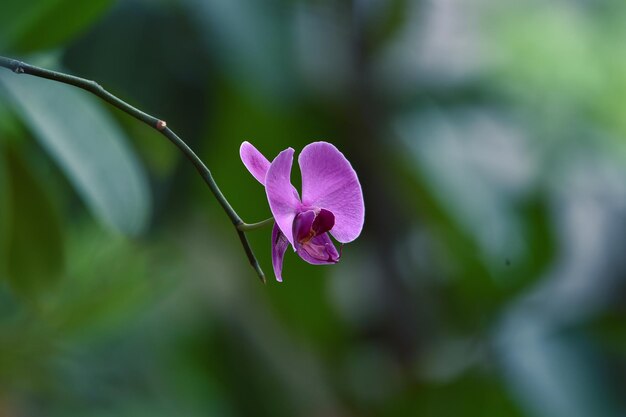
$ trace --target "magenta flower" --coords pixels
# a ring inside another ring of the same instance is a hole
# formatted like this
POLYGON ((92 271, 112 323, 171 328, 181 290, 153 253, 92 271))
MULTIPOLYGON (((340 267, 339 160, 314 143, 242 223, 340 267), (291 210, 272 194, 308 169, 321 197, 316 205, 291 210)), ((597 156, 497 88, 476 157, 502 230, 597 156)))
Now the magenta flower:
POLYGON ((282 282, 282 266, 285 252, 290 243, 300 258, 311 264, 333 264, 339 261, 340 255, 327 233, 343 244, 355 240, 361 232, 364 221, 364 204, 362 190, 356 173, 344 155, 332 144, 325 142, 314 142, 304 148, 298 158, 302 179, 302 200, 290 180, 294 150, 289 148, 281 152, 271 163, 249 142, 243 142, 240 149, 241 158, 248 171, 265 187, 269 205, 275 221, 272 236, 272 260, 274 272, 277 280, 282 282))

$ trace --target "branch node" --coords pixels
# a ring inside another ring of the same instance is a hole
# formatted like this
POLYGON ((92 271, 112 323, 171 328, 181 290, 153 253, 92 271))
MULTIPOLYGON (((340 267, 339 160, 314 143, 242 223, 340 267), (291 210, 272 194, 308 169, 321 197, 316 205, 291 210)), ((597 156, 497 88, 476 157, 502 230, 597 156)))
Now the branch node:
POLYGON ((156 124, 156 129, 160 131, 162 131, 167 127, 167 123, 166 122, 162 120, 158 120, 156 124))

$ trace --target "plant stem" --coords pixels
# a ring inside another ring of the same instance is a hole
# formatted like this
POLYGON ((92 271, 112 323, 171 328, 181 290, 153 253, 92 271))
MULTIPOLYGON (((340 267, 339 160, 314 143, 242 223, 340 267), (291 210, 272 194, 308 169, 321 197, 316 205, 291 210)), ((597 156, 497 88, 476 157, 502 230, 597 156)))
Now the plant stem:
POLYGON ((249 231, 258 229, 270 225, 274 223, 274 218, 272 217, 265 220, 255 223, 250 224, 246 223, 239 224, 236 228, 240 231, 249 231))
POLYGON ((153 128, 162 134, 179 149, 194 166, 228 216, 235 227, 250 263, 262 281, 265 282, 265 276, 245 235, 245 231, 260 227, 260 223, 265 223, 271 219, 250 225, 246 224, 232 207, 223 194, 214 179, 209 169, 189 146, 167 126, 165 121, 156 118, 132 106, 106 90, 101 86, 97 82, 27 64, 17 60, 0 56, 0 66, 8 69, 17 74, 26 74, 78 87, 95 95, 133 117, 153 128))

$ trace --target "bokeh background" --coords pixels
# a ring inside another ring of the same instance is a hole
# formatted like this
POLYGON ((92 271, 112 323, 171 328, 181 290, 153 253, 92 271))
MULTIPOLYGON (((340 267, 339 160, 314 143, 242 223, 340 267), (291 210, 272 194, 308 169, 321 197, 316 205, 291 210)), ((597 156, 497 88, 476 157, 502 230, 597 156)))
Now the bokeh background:
MULTIPOLYGON (((366 202, 366 224, 360 239, 344 247, 342 262, 332 267, 314 267, 287 252, 283 283, 261 284, 248 264, 232 225, 191 165, 160 134, 84 92, 61 84, 0 70, 0 416, 152 416, 231 416, 604 417, 626 415, 625 249, 626 245, 626 3, 621 0, 92 0, 3 0, 0 6, 0 54, 93 79, 132 104, 167 121, 205 160, 227 198, 248 223, 270 216, 263 189, 247 172, 237 156, 240 143, 247 139, 271 159, 289 145, 297 150, 315 140, 329 140, 346 154, 361 178, 366 202)), ((270 228, 248 233, 258 257, 271 279, 270 228)))

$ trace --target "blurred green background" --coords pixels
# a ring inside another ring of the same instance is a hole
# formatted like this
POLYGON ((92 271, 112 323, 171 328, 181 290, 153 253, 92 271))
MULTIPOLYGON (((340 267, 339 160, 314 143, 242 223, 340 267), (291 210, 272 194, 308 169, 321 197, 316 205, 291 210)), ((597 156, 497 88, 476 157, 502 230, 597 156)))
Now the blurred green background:
MULTIPOLYGON (((228 219, 190 164, 161 135, 92 96, 69 86, 0 70, 0 416, 233 416, 602 417, 626 415, 626 259, 626 3, 620 0, 349 0, 3 0, 0 6, 0 54, 93 79, 132 104, 167 121, 205 160, 225 195, 246 222, 260 221, 270 216, 264 191, 239 162, 239 143, 248 139, 270 159, 290 145, 297 150, 316 139, 332 142, 348 157, 362 180, 367 218, 361 238, 344 247, 342 262, 332 267, 310 266, 288 251, 282 283, 259 284, 228 219)), ((270 279, 270 228, 248 234, 270 279)))

